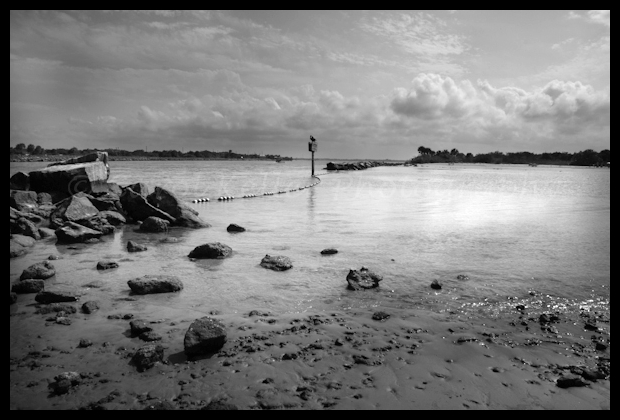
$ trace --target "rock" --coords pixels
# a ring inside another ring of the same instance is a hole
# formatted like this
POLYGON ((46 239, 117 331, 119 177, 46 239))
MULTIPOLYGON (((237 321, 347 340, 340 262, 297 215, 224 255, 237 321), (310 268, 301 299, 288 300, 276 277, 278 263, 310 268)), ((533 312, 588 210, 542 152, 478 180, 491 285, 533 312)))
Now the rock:
POLYGON ((442 284, 437 280, 433 280, 430 286, 433 289, 438 290, 442 289, 442 284))
POLYGON ((77 346, 79 348, 85 348, 89 347, 93 345, 93 343, 91 340, 85 339, 80 339, 80 340, 77 346))
POLYGON ((12 190, 10 192, 10 206, 20 211, 27 212, 35 211, 38 207, 37 198, 37 193, 34 191, 12 190))
POLYGON ((88 301, 83 304, 81 308, 83 313, 87 314, 91 314, 99 309, 99 305, 97 301, 88 301))
POLYGON ((37 202, 39 205, 48 204, 52 204, 53 202, 51 194, 45 192, 41 192, 37 194, 37 202))
POLYGON ((26 279, 18 282, 14 283, 11 289, 12 292, 20 294, 37 293, 44 289, 44 280, 38 279, 26 279))
POLYGON ((457 274, 457 279, 460 280, 469 280, 469 277, 468 276, 463 274, 459 274, 458 276, 457 274))
POLYGON ((122 194, 122 191, 119 187, 119 191, 118 195, 114 193, 107 193, 97 197, 90 198, 91 203, 100 211, 118 211, 118 206, 120 206, 120 194, 122 194))
POLYGON ((139 339, 143 341, 150 342, 158 341, 162 340, 163 337, 159 334, 153 331, 146 331, 139 334, 139 339))
POLYGON ((155 187, 154 192, 148 195, 147 200, 153 206, 163 211, 171 216, 175 219, 172 223, 173 226, 177 226, 193 228, 197 228, 210 227, 211 225, 205 222, 198 216, 198 212, 188 206, 173 193, 161 187, 155 187))
POLYGON ((390 316, 390 315, 384 312, 380 311, 373 313, 372 318, 374 320, 383 321, 389 318, 390 316))
POLYGON ((99 214, 86 220, 76 222, 90 229, 102 232, 103 235, 111 234, 115 231, 115 227, 109 223, 106 219, 99 214))
POLYGON ((19 234, 13 234, 10 238, 10 258, 14 258, 26 254, 30 248, 36 243, 34 238, 19 234))
POLYGON ((66 221, 77 222, 79 223, 98 215, 99 211, 90 201, 91 196, 83 193, 78 193, 67 198, 57 203, 56 208, 50 215, 50 222, 53 227, 61 227, 66 221))
POLYGON ((147 332, 152 331, 152 328, 146 325, 145 321, 140 319, 138 319, 130 321, 130 328, 132 336, 137 336, 144 332, 147 332))
POLYGON ((59 286, 55 287, 41 291, 35 296, 35 300, 40 303, 46 304, 50 303, 65 302, 71 302, 78 301, 80 295, 74 289, 70 288, 62 288, 59 286))
POLYGON ((205 259, 221 259, 226 258, 230 256, 232 252, 232 248, 226 245, 219 242, 209 243, 197 247, 188 254, 188 258, 205 259))
POLYGON ((103 234, 102 232, 92 229, 86 227, 74 222, 69 221, 55 231, 56 236, 59 243, 82 243, 94 239, 100 238, 103 234))
POLYGON ((15 190, 22 190, 26 191, 30 189, 30 182, 29 175, 22 171, 16 173, 10 177, 10 189, 15 190))
POLYGON ((230 232, 242 232, 246 231, 246 229, 236 224, 231 224, 227 227, 227 231, 230 232))
POLYGON ((291 260, 288 257, 279 255, 272 256, 267 253, 261 261, 260 265, 265 268, 271 269, 275 271, 284 271, 289 269, 293 267, 291 260))
POLYGON ((137 242, 129 240, 127 244, 127 248, 128 252, 138 252, 145 251, 148 249, 146 245, 135 243, 137 242))
POLYGON ((326 248, 328 249, 323 249, 321 252, 322 255, 329 255, 338 253, 338 250, 334 248, 326 248))
POLYGON ((224 344, 226 340, 226 333, 225 326, 218 320, 208 317, 204 317, 194 321, 190 326, 187 331, 184 338, 184 348, 186 355, 191 356, 211 353, 219 350, 224 344))
POLYGON ((176 276, 166 275, 145 275, 145 276, 127 281, 128 285, 131 289, 133 293, 142 295, 147 294, 175 292, 183 290, 183 284, 176 276))
POLYGON ((167 232, 168 228, 169 222, 161 218, 153 216, 150 216, 144 220, 142 224, 140 225, 139 230, 147 232, 167 232))
POLYGON ((126 218, 120 213, 120 212, 112 210, 103 210, 105 211, 100 211, 99 215, 107 220, 108 223, 114 226, 118 226, 127 222, 126 218))
POLYGON ((21 280, 26 279, 46 279, 51 277, 55 275, 55 269, 52 263, 48 261, 44 261, 42 262, 36 263, 24 269, 20 277, 21 280))
POLYGON ((50 383, 48 387, 54 394, 59 395, 65 394, 69 392, 72 388, 80 384, 82 379, 80 374, 77 372, 64 372, 54 377, 54 382, 50 383))
POLYGON ((572 374, 568 374, 562 376, 557 379, 556 384, 558 387, 563 388, 576 387, 580 387, 588 385, 588 382, 581 377, 577 375, 572 374))
POLYGON ((22 234, 31 237, 36 240, 42 239, 37 226, 33 222, 29 220, 24 217, 21 217, 14 221, 11 219, 10 228, 10 233, 15 234, 22 234))
POLYGON ((134 354, 131 359, 130 363, 136 367, 139 372, 142 372, 153 367, 157 362, 162 362, 164 358, 164 347, 160 345, 152 344, 146 344, 139 348, 134 354))
POLYGON ((350 290, 363 290, 368 289, 375 288, 379 286, 379 282, 383 280, 383 277, 373 272, 368 270, 366 267, 362 267, 359 271, 351 269, 346 278, 348 284, 347 288, 350 290))
POLYGON ((129 187, 126 187, 120 197, 120 201, 123 209, 131 218, 138 221, 142 221, 151 216, 159 217, 172 223, 176 220, 174 217, 150 204, 145 197, 139 194, 129 187))
POLYGON ((106 163, 99 161, 92 162, 67 164, 54 164, 44 169, 30 172, 30 189, 39 192, 53 192, 60 191, 71 195, 80 192, 90 193, 101 184, 105 184, 109 175, 109 168, 106 163))
POLYGON ((145 198, 147 198, 151 193, 150 188, 144 183, 139 182, 139 183, 132 184, 125 187, 126 188, 130 188, 136 193, 140 195, 145 198))
POLYGON ((75 306, 65 303, 49 303, 42 306, 38 305, 38 309, 34 312, 37 314, 60 313, 67 314, 73 314, 77 312, 77 310, 75 306))
POLYGON ((40 238, 44 239, 49 238, 56 238, 56 235, 54 230, 49 228, 43 227, 39 227, 38 230, 38 232, 40 236, 40 238))
POLYGON ((15 303, 17 300, 17 294, 13 292, 10 292, 10 303, 11 305, 15 303))
POLYGON ((96 268, 99 270, 105 270, 109 269, 116 268, 119 266, 117 262, 113 261, 99 261, 97 264, 96 268))

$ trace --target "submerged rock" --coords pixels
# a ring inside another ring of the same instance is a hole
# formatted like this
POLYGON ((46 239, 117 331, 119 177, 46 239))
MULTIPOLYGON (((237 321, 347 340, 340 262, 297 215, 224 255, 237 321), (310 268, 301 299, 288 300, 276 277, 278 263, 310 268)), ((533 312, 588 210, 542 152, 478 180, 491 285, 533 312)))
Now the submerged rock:
POLYGON ((284 271, 289 269, 293 267, 292 263, 289 257, 278 255, 272 256, 268 254, 261 260, 260 265, 265 268, 271 269, 275 271, 284 271))
POLYGON ((219 242, 209 243, 197 247, 188 254, 188 258, 207 259, 221 259, 226 258, 230 256, 232 252, 232 248, 226 245, 219 242))
POLYGON ((97 270, 105 270, 119 267, 118 263, 114 261, 99 261, 96 266, 97 270))
POLYGON ((35 296, 35 300, 40 303, 49 304, 49 303, 66 302, 73 302, 79 300, 80 294, 75 290, 71 288, 66 288, 54 287, 54 288, 41 291, 35 296))
POLYGON ((183 284, 176 276, 166 275, 146 275, 142 277, 130 280, 127 282, 133 293, 140 294, 150 294, 161 293, 176 292, 183 289, 183 284))
POLYGON ((211 353, 219 350, 224 344, 226 340, 226 333, 225 326, 219 321, 210 317, 204 317, 194 321, 190 326, 187 331, 184 338, 184 350, 186 355, 190 356, 211 353))
POLYGON ((383 277, 369 270, 365 267, 362 267, 359 271, 357 270, 351 269, 346 278, 348 284, 347 288, 351 290, 363 290, 368 289, 375 288, 379 286, 379 282, 383 280, 383 277))
POLYGON ((158 217, 152 216, 147 217, 139 227, 139 231, 152 232, 167 232, 169 223, 168 221, 158 217))
POLYGON ((334 248, 326 248, 328 249, 323 249, 321 252, 322 255, 329 255, 338 253, 338 250, 334 248))
POLYGON ((127 251, 130 252, 138 252, 145 251, 148 249, 146 245, 137 243, 137 242, 129 240, 127 244, 127 251))

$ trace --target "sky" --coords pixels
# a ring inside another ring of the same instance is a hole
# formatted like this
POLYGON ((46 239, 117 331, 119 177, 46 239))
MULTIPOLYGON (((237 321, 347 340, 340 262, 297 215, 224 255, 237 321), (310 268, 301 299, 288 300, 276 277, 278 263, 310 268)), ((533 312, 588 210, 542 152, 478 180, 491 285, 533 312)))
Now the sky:
POLYGON ((116 148, 127 150, 231 151, 309 158, 307 143, 311 134, 318 140, 317 158, 407 159, 417 156, 419 147, 475 153, 528 151, 536 153, 610 149, 610 11, 581 11, 232 11, 10 11, 10 144, 39 145, 44 148, 116 148))

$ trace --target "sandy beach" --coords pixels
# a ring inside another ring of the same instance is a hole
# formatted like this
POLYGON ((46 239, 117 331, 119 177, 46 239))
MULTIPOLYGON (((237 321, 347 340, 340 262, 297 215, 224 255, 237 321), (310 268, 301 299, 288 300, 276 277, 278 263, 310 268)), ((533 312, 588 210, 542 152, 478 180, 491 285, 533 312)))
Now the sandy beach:
MULTIPOLYGON (((227 342, 218 352, 189 361, 183 350, 183 335, 195 318, 189 310, 157 318, 157 299, 166 294, 113 299, 92 314, 81 312, 81 303, 63 304, 75 307, 77 312, 65 314, 71 325, 64 325, 55 313, 40 314, 32 295, 21 295, 10 311, 10 409, 385 409, 610 409, 610 379, 584 380, 584 371, 599 372, 610 367, 609 348, 596 350, 596 342, 609 342, 609 314, 598 313, 598 332, 584 330, 583 312, 567 311, 549 327, 539 323, 541 298, 533 295, 505 303, 507 310, 521 304, 527 308, 493 316, 468 317, 456 312, 433 312, 421 309, 393 308, 278 315, 257 309, 244 315, 215 310, 208 316, 220 320, 227 328, 227 342), (161 338, 165 359, 141 373, 129 363, 136 349, 147 343, 131 335, 130 321, 142 318, 161 338), (49 387, 62 372, 76 372, 80 375, 73 385, 60 394, 49 387), (558 378, 581 378, 582 386, 559 387, 558 378)), ((82 301, 98 288, 86 288, 82 301)))

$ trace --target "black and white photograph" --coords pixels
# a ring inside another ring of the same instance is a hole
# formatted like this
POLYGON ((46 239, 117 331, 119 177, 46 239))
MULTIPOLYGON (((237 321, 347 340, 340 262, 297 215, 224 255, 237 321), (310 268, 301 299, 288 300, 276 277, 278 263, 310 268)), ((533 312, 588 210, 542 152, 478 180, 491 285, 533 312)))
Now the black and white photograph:
POLYGON ((610 10, 10 10, 10 410, 610 410, 610 10))

